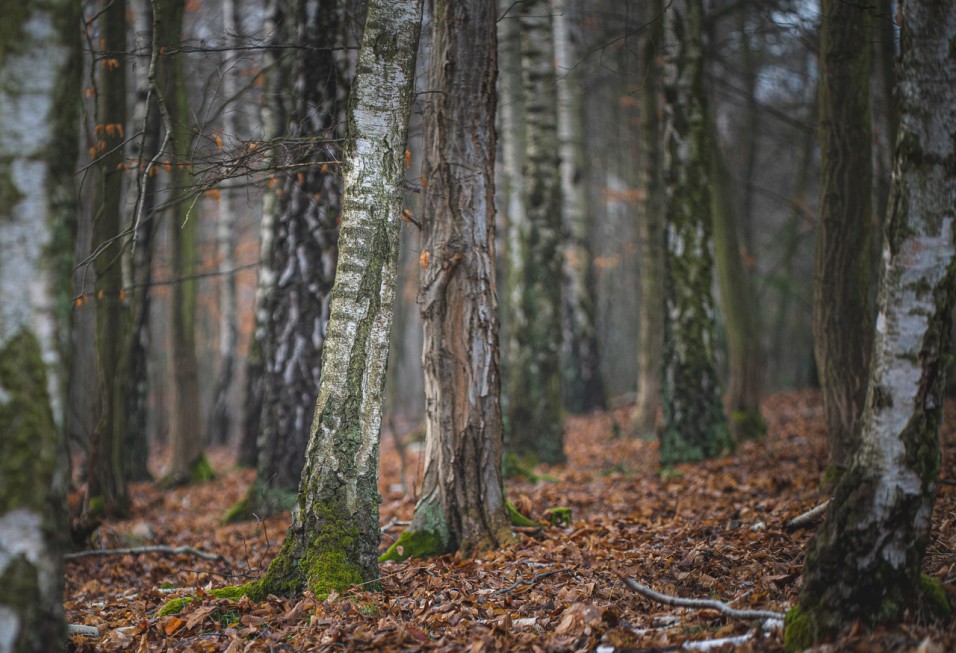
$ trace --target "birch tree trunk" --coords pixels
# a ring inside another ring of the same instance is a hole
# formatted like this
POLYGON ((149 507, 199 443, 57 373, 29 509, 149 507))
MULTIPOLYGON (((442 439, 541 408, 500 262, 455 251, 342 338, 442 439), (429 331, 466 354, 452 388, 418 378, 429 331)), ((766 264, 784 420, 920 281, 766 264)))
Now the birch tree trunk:
POLYGON ((842 0, 824 0, 822 4, 820 99, 821 183, 820 214, 817 222, 813 293, 813 326, 816 360, 823 391, 829 450, 829 466, 836 473, 846 468, 859 445, 859 423, 866 392, 866 371, 871 347, 873 318, 870 299, 871 259, 872 180, 870 108, 871 13, 874 9, 870 2, 849 3, 842 0))
POLYGON ((638 372, 637 395, 632 433, 639 437, 651 437, 656 435, 660 405, 660 386, 663 342, 664 302, 664 219, 665 203, 663 177, 662 133, 659 114, 660 73, 659 56, 664 44, 664 13, 663 0, 653 0, 650 21, 641 49, 644 73, 641 100, 641 143, 643 147, 640 169, 645 194, 638 225, 640 256, 641 301, 639 312, 638 372))
POLYGON ((550 13, 545 0, 527 0, 515 9, 519 14, 525 125, 523 180, 525 186, 523 197, 526 219, 516 225, 509 246, 516 251, 511 255, 509 313, 512 326, 508 388, 509 448, 520 456, 528 456, 545 463, 564 462, 560 357, 561 347, 561 328, 562 274, 560 192, 553 38, 550 13))
POLYGON ((563 396, 568 410, 578 413, 603 408, 605 404, 604 387, 600 371, 600 360, 595 323, 595 285, 589 225, 593 218, 588 206, 585 168, 587 155, 584 130, 583 81, 580 65, 581 61, 579 25, 582 17, 576 3, 565 0, 554 0, 552 4, 557 94, 557 123, 560 163, 561 214, 565 239, 563 250, 564 273, 563 396))
POLYGON ((956 86, 956 59, 952 45, 956 36, 956 6, 947 1, 903 1, 902 56, 899 72, 900 134, 895 156, 893 197, 884 240, 875 337, 859 449, 837 486, 823 526, 809 546, 799 605, 787 617, 786 644, 793 650, 860 620, 867 624, 897 620, 910 608, 923 618, 948 614, 945 595, 937 582, 919 574, 928 541, 940 463, 939 433, 942 420, 945 363, 950 353, 950 316, 956 294, 956 215, 956 86))
POLYGON ((709 160, 706 96, 703 81, 702 23, 703 11, 701 0, 674 0, 666 12, 667 40, 673 52, 665 67, 665 171, 667 186, 667 210, 665 296, 666 300, 663 396, 665 423, 660 442, 660 459, 663 466, 718 456, 732 448, 733 442, 726 425, 714 361, 716 339, 714 302, 712 297, 713 259, 711 236, 711 178, 709 160))
POLYGON ((487 0, 436 0, 431 17, 431 39, 428 88, 436 92, 426 99, 424 121, 425 137, 423 235, 424 261, 419 296, 424 332, 423 358, 426 396, 426 445, 422 488, 412 524, 381 559, 400 559, 459 551, 466 555, 498 547, 512 539, 504 498, 501 470, 503 432, 499 399, 497 298, 495 286, 494 203, 496 36, 496 6, 487 0))
POLYGON ((342 219, 340 229, 339 258, 322 361, 322 381, 297 500, 285 542, 263 578, 249 589, 254 598, 272 593, 288 595, 307 588, 318 594, 365 582, 365 587, 377 587, 379 528, 378 455, 387 356, 394 298, 408 119, 422 12, 421 0, 397 2, 370 1, 348 112, 348 137, 342 219))
POLYGON ((0 26, 0 296, 4 297, 0 305, 0 653, 40 653, 64 649, 66 634, 62 605, 63 570, 61 557, 68 530, 65 506, 67 481, 65 447, 53 418, 43 353, 53 351, 49 277, 44 254, 52 239, 51 208, 48 190, 58 182, 50 178, 47 155, 57 147, 54 132, 57 88, 68 68, 67 31, 80 29, 68 2, 9 3, 0 26))
POLYGON ((126 411, 127 403, 125 378, 129 359, 125 341, 128 324, 122 269, 123 242, 120 237, 124 165, 124 147, 126 120, 126 74, 125 59, 114 54, 126 51, 126 3, 122 0, 105 0, 100 3, 98 26, 103 52, 97 54, 94 64, 97 81, 97 103, 94 133, 96 140, 91 152, 94 156, 93 245, 94 250, 96 330, 96 366, 100 391, 99 418, 93 431, 88 459, 88 483, 83 507, 85 520, 95 519, 100 513, 108 515, 124 515, 128 508, 125 468, 126 411))

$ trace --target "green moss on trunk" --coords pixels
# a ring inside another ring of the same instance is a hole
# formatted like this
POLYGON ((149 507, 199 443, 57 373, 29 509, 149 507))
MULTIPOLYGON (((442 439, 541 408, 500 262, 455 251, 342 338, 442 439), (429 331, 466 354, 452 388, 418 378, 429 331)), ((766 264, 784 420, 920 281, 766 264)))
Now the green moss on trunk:
POLYGON ((448 552, 440 534, 429 531, 408 529, 403 532, 395 543, 390 546, 388 550, 379 557, 379 562, 392 561, 401 561, 411 558, 422 558, 440 555, 448 552))
POLYGON ((537 523, 521 514, 516 507, 511 501, 506 499, 505 504, 512 525, 520 527, 529 527, 540 528, 540 524, 537 523))

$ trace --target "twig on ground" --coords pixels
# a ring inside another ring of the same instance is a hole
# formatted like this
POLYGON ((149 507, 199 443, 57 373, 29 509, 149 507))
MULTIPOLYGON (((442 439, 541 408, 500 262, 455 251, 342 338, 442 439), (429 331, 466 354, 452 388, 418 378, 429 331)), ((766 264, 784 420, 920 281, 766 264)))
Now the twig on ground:
POLYGON ((823 517, 830 501, 828 499, 819 505, 786 522, 785 527, 789 532, 811 524, 823 517))
POLYGON ((702 609, 713 609, 729 617, 743 620, 760 619, 784 620, 785 614, 764 610, 743 610, 732 608, 724 602, 710 599, 689 599, 676 597, 658 592, 619 573, 618 575, 629 589, 649 599, 672 606, 702 609))
POLYGON ((228 563, 228 558, 219 554, 215 554, 204 552, 195 548, 186 546, 174 547, 161 545, 111 549, 94 549, 64 554, 64 559, 74 559, 91 556, 123 555, 130 554, 135 555, 147 553, 186 554, 190 554, 208 560, 220 560, 228 563))
POLYGON ((68 633, 70 636, 77 635, 95 638, 99 638, 100 634, 98 628, 91 626, 72 624, 68 624, 68 633))
POLYGON ((530 585, 543 578, 553 575, 564 572, 574 575, 573 570, 562 568, 539 573, 527 580, 520 576, 511 586, 494 591, 494 595, 500 595, 511 591, 523 584, 530 585))
POLYGON ((736 646, 744 643, 753 638, 754 634, 752 631, 741 635, 715 639, 696 641, 685 641, 681 647, 685 650, 708 651, 714 648, 730 645, 736 646))

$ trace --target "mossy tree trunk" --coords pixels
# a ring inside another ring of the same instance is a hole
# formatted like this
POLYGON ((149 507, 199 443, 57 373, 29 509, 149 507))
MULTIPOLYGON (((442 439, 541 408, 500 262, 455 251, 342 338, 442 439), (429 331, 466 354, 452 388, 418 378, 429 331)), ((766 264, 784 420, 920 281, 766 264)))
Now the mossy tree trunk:
POLYGON ((292 54, 288 80, 297 91, 278 112, 287 118, 283 128, 288 138, 299 145, 277 153, 277 162, 295 171, 280 178, 272 222, 270 241, 273 286, 267 294, 263 340, 263 401, 259 427, 257 480, 249 498, 259 513, 288 509, 298 487, 320 382, 322 354, 329 312, 329 298, 336 270, 338 222, 341 211, 341 177, 334 162, 340 158, 339 143, 344 135, 344 116, 349 88, 347 62, 328 48, 344 35, 348 2, 320 3, 315 0, 298 0, 281 24, 299 48, 292 54))
POLYGON ((99 418, 92 433, 88 464, 88 483, 83 507, 86 518, 95 518, 96 514, 121 515, 129 509, 125 465, 127 400, 125 379, 129 361, 125 338, 129 326, 122 272, 123 242, 121 238, 125 132, 126 122, 126 74, 125 57, 115 55, 126 50, 126 3, 122 0, 104 0, 100 4, 97 25, 103 52, 97 52, 93 64, 96 75, 96 94, 95 143, 91 152, 94 156, 93 245, 94 251, 96 326, 96 364, 100 393, 99 418))
POLYGON ((642 156, 640 164, 640 173, 645 194, 639 215, 638 229, 640 253, 640 289, 637 396, 632 431, 637 437, 647 437, 656 435, 660 405, 660 387, 663 341, 664 303, 664 231, 665 191, 663 181, 662 133, 659 114, 660 66, 658 59, 664 44, 664 13, 663 0, 654 0, 651 7, 651 20, 641 46, 644 76, 641 92, 641 134, 642 156))
POLYGON ((738 213, 733 194, 733 182, 718 140, 718 135, 713 121, 708 119, 711 176, 712 174, 711 211, 713 224, 715 260, 727 341, 729 368, 728 407, 730 433, 738 441, 754 439, 763 435, 766 430, 766 423, 760 411, 762 380, 761 336, 755 296, 750 274, 744 264, 740 242, 738 213))
POLYGON ((713 262, 711 235, 711 182, 707 104, 703 80, 702 33, 703 8, 701 0, 674 0, 666 10, 667 43, 672 53, 665 66, 665 167, 667 206, 664 347, 664 373, 662 387, 665 421, 660 443, 660 461, 665 465, 714 457, 732 449, 733 443, 724 416, 714 359, 716 339, 714 302, 712 294, 713 262))
POLYGON ((870 623, 895 620, 914 607, 925 617, 947 611, 943 592, 919 572, 928 542, 940 463, 939 435, 942 419, 945 364, 950 354, 950 322, 956 287, 956 218, 952 209, 956 204, 956 93, 950 80, 956 78, 956 11, 950 1, 903 2, 902 57, 899 70, 900 136, 894 167, 894 193, 884 241, 875 338, 859 449, 837 486, 823 526, 809 546, 799 606, 788 618, 787 641, 789 648, 808 646, 812 640, 860 621, 870 623))
POLYGON ((584 17, 576 3, 565 0, 555 0, 551 3, 553 19, 557 97, 557 122, 560 162, 560 208, 565 239, 563 249, 564 274, 563 351, 563 394, 565 406, 575 414, 605 407, 604 386, 600 371, 600 359, 595 322, 595 300, 596 294, 590 231, 593 215, 587 199, 586 148, 583 95, 585 87, 580 63, 582 59, 580 25, 584 17))
POLYGON ((433 4, 428 88, 437 92, 427 97, 424 116, 425 143, 423 233, 427 264, 422 269, 419 296, 424 332, 424 363, 426 398, 426 447, 421 495, 410 527, 384 557, 397 559, 459 551, 467 555, 498 547, 512 538, 504 497, 501 470, 503 431, 499 399, 497 298, 495 289, 494 202, 496 35, 495 5, 485 0, 438 0, 433 4))
POLYGON ((0 294, 4 298, 0 305, 0 653, 42 653, 64 649, 66 635, 62 604, 63 572, 62 555, 68 530, 65 493, 67 483, 65 445, 53 420, 44 355, 53 351, 53 343, 38 340, 53 318, 50 280, 45 255, 55 229, 50 217, 58 217, 50 192, 62 181, 50 179, 48 153, 57 148, 55 127, 56 98, 76 102, 79 98, 57 98, 57 86, 70 83, 68 35, 80 28, 69 2, 7 4, 0 28, 0 294))
MULTIPOLYGON (((179 195, 166 215, 171 274, 177 281, 171 286, 169 329, 170 363, 171 367, 169 415, 172 458, 169 480, 178 483, 194 481, 204 459, 202 440, 203 428, 200 413, 197 357, 196 353, 197 229, 198 218, 190 198, 179 195)), ((191 113, 188 101, 187 84, 181 53, 160 54, 158 80, 170 124, 172 153, 168 184, 174 193, 183 194, 194 186, 190 157, 192 140, 191 113)), ((159 32, 159 43, 162 48, 172 49, 181 42, 184 0, 153 0, 154 26, 159 32)))
POLYGON ((422 11, 421 0, 394 2, 373 0, 369 6, 348 112, 348 136, 339 257, 322 362, 322 380, 298 496, 283 546, 252 594, 291 594, 307 588, 319 594, 358 584, 377 586, 379 529, 378 454, 387 356, 394 300, 408 121, 422 11))
POLYGON ((859 423, 866 392, 866 372, 872 340, 873 316, 870 298, 871 260, 872 180, 870 106, 871 14, 874 9, 870 1, 848 3, 843 0, 823 0, 821 7, 820 141, 822 174, 819 217, 817 222, 813 290, 813 328, 816 360, 823 394, 828 436, 829 464, 835 471, 846 468, 859 445, 859 423))
POLYGON ((562 275, 560 190, 553 38, 550 10, 545 0, 526 0, 513 9, 519 16, 525 125, 523 176, 523 196, 525 219, 513 225, 508 247, 514 250, 510 256, 508 313, 511 324, 510 364, 508 368, 508 447, 520 456, 530 456, 545 463, 560 463, 564 461, 560 356, 561 340, 562 275))

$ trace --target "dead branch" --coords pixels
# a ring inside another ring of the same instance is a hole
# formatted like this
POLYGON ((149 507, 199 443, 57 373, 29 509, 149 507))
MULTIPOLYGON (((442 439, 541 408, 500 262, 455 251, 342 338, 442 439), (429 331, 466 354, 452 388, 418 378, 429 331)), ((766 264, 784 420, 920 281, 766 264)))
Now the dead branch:
POLYGON ((824 515, 829 503, 829 499, 819 505, 786 522, 784 527, 789 531, 795 530, 814 523, 824 515))
POLYGON ((520 576, 512 585, 495 591, 494 594, 497 595, 504 594, 513 590, 522 584, 530 585, 539 580, 546 577, 560 573, 565 572, 575 575, 573 571, 562 567, 561 569, 551 570, 537 574, 527 580, 520 576))
POLYGON ((128 548, 106 549, 94 549, 64 554, 64 559, 73 559, 91 556, 124 555, 137 555, 147 553, 184 554, 190 554, 208 560, 220 560, 228 563, 228 559, 221 555, 204 552, 194 548, 186 546, 175 547, 160 545, 148 546, 128 548))
POLYGON ((99 638, 100 634, 98 628, 84 625, 68 624, 68 633, 70 636, 77 635, 95 638, 99 638))
POLYGON ((784 620, 785 614, 763 610, 741 610, 733 608, 723 602, 710 599, 687 599, 660 593, 619 573, 620 577, 627 587, 636 593, 654 601, 673 606, 700 609, 713 609, 729 617, 743 620, 764 619, 784 620))

